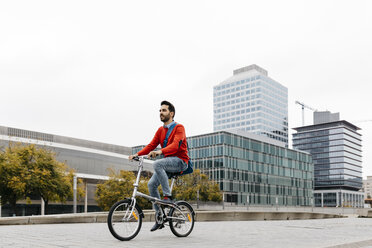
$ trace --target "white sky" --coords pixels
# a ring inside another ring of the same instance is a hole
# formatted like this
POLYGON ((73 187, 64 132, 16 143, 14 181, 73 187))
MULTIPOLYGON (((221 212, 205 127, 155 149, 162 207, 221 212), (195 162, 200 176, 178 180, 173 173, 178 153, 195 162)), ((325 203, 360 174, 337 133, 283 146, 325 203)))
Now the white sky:
MULTIPOLYGON (((160 1, 12 1, 0 0, 0 125, 128 146, 148 143, 161 123, 158 112, 160 101, 166 99, 174 103, 176 110, 176 121, 185 125, 188 136, 213 132, 213 86, 231 76, 234 69, 252 64, 256 64, 268 70, 269 76, 289 88, 289 128, 301 126, 301 107, 295 104, 296 99, 316 109, 340 113, 342 119, 352 122, 363 129, 363 176, 372 175, 372 122, 355 122, 372 118, 371 108, 372 56, 372 1, 325 1, 231 1, 160 1)), ((306 109, 305 124, 312 125, 312 112, 306 109)))

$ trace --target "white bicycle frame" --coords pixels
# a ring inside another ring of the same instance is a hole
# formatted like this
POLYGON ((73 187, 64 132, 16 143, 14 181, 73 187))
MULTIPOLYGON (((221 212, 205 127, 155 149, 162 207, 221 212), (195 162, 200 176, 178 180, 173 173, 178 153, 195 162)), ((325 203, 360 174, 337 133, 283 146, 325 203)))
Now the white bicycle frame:
MULTIPOLYGON (((132 207, 131 208, 130 213, 128 216, 129 210, 130 208, 127 209, 126 213, 123 218, 123 220, 129 220, 130 216, 133 216, 133 212, 135 208, 136 204, 136 196, 143 197, 156 204, 166 205, 174 208, 179 209, 177 205, 173 203, 167 203, 158 198, 147 195, 138 191, 139 184, 141 173, 143 169, 143 162, 145 158, 149 158, 146 156, 139 156, 139 161, 137 177, 135 183, 133 184, 134 188, 131 200, 132 207)), ((171 193, 174 185, 175 179, 175 178, 172 178, 170 189, 171 193)), ((158 209, 163 213, 162 207, 158 209)))

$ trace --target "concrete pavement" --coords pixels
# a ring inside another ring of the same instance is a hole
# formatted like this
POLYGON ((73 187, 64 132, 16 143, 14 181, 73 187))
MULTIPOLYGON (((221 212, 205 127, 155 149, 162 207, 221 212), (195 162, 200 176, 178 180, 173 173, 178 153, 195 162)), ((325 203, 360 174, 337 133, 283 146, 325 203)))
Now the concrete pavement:
POLYGON ((338 218, 336 219, 296 220, 274 221, 237 221, 215 222, 196 222, 194 229, 190 236, 186 238, 178 238, 173 235, 168 227, 152 233, 148 230, 153 226, 151 222, 144 222, 139 235, 131 241, 125 242, 118 241, 110 234, 106 223, 60 224, 28 225, 22 225, 0 226, 0 247, 114 247, 194 247, 287 247, 345 247, 372 247, 372 218, 338 218))

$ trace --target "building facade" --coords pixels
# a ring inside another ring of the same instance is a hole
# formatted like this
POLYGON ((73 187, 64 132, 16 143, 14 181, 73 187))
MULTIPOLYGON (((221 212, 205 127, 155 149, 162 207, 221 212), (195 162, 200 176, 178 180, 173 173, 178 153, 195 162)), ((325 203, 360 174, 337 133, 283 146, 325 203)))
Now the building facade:
POLYGON ((364 198, 367 199, 372 199, 372 176, 367 176, 367 177, 364 181, 363 179, 363 184, 364 198))
POLYGON ((241 130, 269 137, 269 138, 283 142, 288 146, 288 89, 268 76, 268 72, 256 65, 251 65, 233 71, 233 76, 216 85, 213 90, 214 118, 214 131, 231 130, 241 130))
POLYGON ((83 173, 99 175, 109 175, 109 168, 116 170, 130 170, 134 168, 130 164, 123 155, 130 155, 131 148, 127 147, 92 141, 44 133, 8 127, 0 126, 0 147, 4 148, 8 146, 10 142, 28 144, 35 144, 55 152, 57 160, 61 162, 65 162, 70 168, 75 169, 78 173, 83 173))
MULTIPOLYGON (((56 153, 56 160, 63 162, 70 168, 74 169, 76 173, 90 179, 82 179, 87 181, 86 188, 89 211, 99 211, 94 195, 95 194, 96 184, 99 180, 93 180, 94 178, 99 179, 109 175, 111 168, 115 171, 124 170, 132 171, 138 168, 128 161, 127 156, 131 154, 132 148, 128 147, 68 137, 39 132, 32 131, 9 127, 0 126, 0 149, 5 149, 11 143, 33 144, 52 151, 56 153), (95 183, 90 182, 95 181, 95 183)), ((28 205, 21 202, 19 206, 23 215, 40 214, 40 200, 32 201, 34 204, 28 205)), ((67 205, 55 204, 52 203, 49 207, 49 213, 55 213, 72 212, 72 203, 68 201, 67 205)), ((2 216, 8 215, 8 206, 2 206, 2 216)), ((148 171, 153 171, 152 165, 145 163, 144 168, 148 171)), ((79 202, 78 212, 82 212, 84 207, 84 202, 79 202)))
POLYGON ((244 132, 244 136, 237 133, 222 131, 191 137, 188 137, 190 156, 196 169, 200 169, 203 173, 208 174, 210 178, 219 184, 224 196, 224 201, 239 205, 251 204, 258 205, 270 205, 309 206, 313 204, 313 165, 310 154, 303 152, 289 149, 284 146, 272 144, 268 138, 263 140, 264 137, 244 132))
POLYGON ((322 206, 334 207, 338 206, 359 207, 363 207, 363 193, 358 191, 362 189, 362 155, 361 136, 358 132, 360 128, 344 120, 339 121, 339 113, 332 114, 328 111, 318 112, 314 112, 314 125, 293 128, 298 132, 293 135, 293 148, 311 153, 314 164, 314 190, 315 206, 322 206))

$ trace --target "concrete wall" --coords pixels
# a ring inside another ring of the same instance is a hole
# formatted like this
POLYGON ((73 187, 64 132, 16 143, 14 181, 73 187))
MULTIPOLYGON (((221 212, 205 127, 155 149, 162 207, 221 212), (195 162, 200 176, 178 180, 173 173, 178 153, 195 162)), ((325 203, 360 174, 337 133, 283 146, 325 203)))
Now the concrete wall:
MULTIPOLYGON (((335 218, 339 218, 343 216, 333 214, 319 213, 288 212, 261 212, 239 211, 196 211, 195 221, 228 221, 271 220, 289 220, 312 219, 335 218)), ((51 215, 41 216, 12 217, 0 218, 0 225, 14 225, 37 224, 47 224, 70 223, 103 223, 107 222, 107 212, 100 213, 72 214, 51 215)), ((154 222, 154 211, 144 211, 145 218, 142 221, 149 222, 154 222)))

